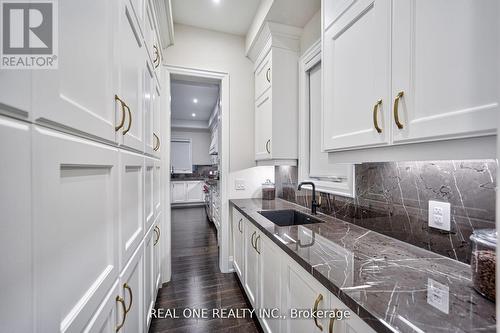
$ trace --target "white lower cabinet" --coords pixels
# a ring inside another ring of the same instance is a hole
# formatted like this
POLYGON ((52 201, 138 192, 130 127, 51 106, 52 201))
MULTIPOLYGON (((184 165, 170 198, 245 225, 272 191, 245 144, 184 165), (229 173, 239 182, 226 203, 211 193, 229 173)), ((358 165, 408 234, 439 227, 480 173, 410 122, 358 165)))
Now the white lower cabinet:
POLYGON ((145 157, 145 170, 144 193, 144 203, 145 231, 149 230, 155 220, 154 193, 153 195, 154 187, 154 182, 155 162, 153 159, 145 157))
POLYGON ((155 224, 148 232, 145 238, 144 245, 144 319, 145 331, 147 331, 151 321, 151 311, 154 307, 157 293, 160 281, 159 258, 159 250, 160 230, 158 224, 155 224))
POLYGON ((203 185, 204 181, 190 181, 186 182, 186 201, 189 202, 203 202, 204 200, 203 185))
POLYGON ((23 122, 0 116, 0 211, 2 215, 0 222, 0 250, 3 255, 0 267, 0 284, 2 288, 2 294, 0 304, 0 332, 31 332, 33 324, 33 284, 32 267, 33 263, 32 252, 32 246, 31 201, 31 135, 30 131, 31 125, 23 122), (24 314, 19 315, 20 308, 24 314))
POLYGON ((241 281, 243 277, 244 253, 243 254, 244 248, 244 232, 245 224, 242 215, 235 209, 233 210, 232 221, 233 243, 233 266, 241 281))
POLYGON ((159 160, 154 160, 153 181, 153 199, 154 213, 156 219, 160 214, 161 212, 161 178, 161 161, 159 160))
POLYGON ((279 309, 280 313, 275 315, 285 316, 285 318, 274 318, 270 316, 260 316, 259 320, 263 329, 267 333, 292 333, 315 332, 356 333, 371 333, 376 332, 370 327, 309 273, 283 251, 269 238, 261 232, 237 210, 233 208, 232 215, 233 261, 234 268, 254 309, 279 309), (292 318, 294 310, 331 310, 349 311, 349 318, 331 320, 329 316, 319 316, 316 320, 310 316, 297 316, 298 312, 294 312, 296 317, 292 318))
POLYGON ((258 283, 259 275, 258 271, 259 261, 259 255, 255 247, 255 240, 257 236, 258 230, 252 223, 246 222, 244 230, 244 258, 245 256, 244 265, 245 265, 244 274, 243 285, 249 300, 253 307, 256 308, 258 307, 257 301, 258 283))
POLYGON ((33 179, 32 183, 33 209, 34 276, 36 332, 80 332, 85 327, 104 298, 112 287, 118 276, 118 217, 117 213, 118 195, 118 150, 114 148, 40 127, 33 126, 33 179))
POLYGON ((120 185, 119 192, 120 202, 119 206, 120 230, 120 260, 122 269, 142 240, 144 234, 143 203, 144 169, 144 156, 122 150, 120 152, 120 185))
POLYGON ((136 251, 120 275, 120 282, 118 293, 121 298, 116 300, 120 305, 118 312, 118 327, 123 324, 123 327, 118 331, 129 333, 139 333, 144 332, 144 297, 143 266, 144 252, 143 243, 136 251))
POLYGON ((117 304, 121 304, 117 300, 119 281, 117 280, 106 297, 97 310, 95 314, 88 325, 83 331, 85 333, 116 333, 117 323, 117 304))
POLYGON ((204 181, 171 181, 171 203, 199 203, 204 202, 204 198, 203 187, 204 181))

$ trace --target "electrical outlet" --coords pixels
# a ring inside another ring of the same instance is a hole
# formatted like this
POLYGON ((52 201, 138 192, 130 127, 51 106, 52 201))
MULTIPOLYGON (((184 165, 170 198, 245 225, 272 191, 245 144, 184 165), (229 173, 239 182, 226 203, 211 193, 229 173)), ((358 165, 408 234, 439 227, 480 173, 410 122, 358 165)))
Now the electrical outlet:
POLYGON ((427 303, 444 313, 447 314, 449 313, 449 287, 434 280, 429 278, 427 288, 427 303))
POLYGON ((245 190, 246 186, 245 185, 245 180, 243 179, 236 179, 235 182, 235 190, 245 190))
POLYGON ((450 203, 446 202, 432 201, 432 199, 429 203, 429 209, 428 222, 429 226, 435 228, 447 231, 450 231, 450 203))

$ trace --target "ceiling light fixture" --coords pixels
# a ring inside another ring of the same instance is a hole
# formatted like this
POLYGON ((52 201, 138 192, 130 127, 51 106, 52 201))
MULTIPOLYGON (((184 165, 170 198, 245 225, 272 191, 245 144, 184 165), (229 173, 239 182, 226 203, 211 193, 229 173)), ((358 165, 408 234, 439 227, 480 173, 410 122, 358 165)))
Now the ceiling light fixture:
POLYGON ((220 0, 212 0, 214 4, 219 4, 220 2, 220 0))
POLYGON ((196 113, 192 113, 192 117, 196 117, 196 113))
POLYGON ((193 101, 193 103, 197 104, 198 103, 198 99, 196 98, 194 98, 193 101))

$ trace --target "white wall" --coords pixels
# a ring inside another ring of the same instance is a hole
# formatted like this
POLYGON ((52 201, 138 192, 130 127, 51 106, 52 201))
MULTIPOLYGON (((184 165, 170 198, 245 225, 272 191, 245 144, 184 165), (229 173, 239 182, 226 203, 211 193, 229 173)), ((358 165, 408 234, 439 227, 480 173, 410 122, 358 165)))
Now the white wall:
POLYGON ((229 198, 231 199, 252 198, 261 198, 262 196, 261 184, 265 183, 266 179, 270 179, 273 183, 275 178, 274 166, 258 166, 260 167, 255 167, 237 171, 230 174, 229 185, 230 183, 229 198), (235 190, 235 180, 239 179, 245 180, 245 190, 235 190))
POLYGON ((210 165, 211 161, 209 153, 209 149, 211 137, 210 133, 206 131, 196 131, 172 130, 171 134, 171 138, 186 139, 191 139, 192 143, 192 165, 210 165))
POLYGON ((301 55, 303 55, 306 50, 315 42, 321 37, 321 9, 314 14, 314 15, 308 22, 304 27, 300 42, 301 55))
POLYGON ((229 167, 231 172, 255 166, 254 155, 254 94, 253 63, 245 55, 245 37, 196 28, 189 26, 176 24, 174 27, 175 31, 175 44, 167 49, 165 53, 165 64, 170 65, 223 72, 229 73, 230 89, 230 163, 229 167))

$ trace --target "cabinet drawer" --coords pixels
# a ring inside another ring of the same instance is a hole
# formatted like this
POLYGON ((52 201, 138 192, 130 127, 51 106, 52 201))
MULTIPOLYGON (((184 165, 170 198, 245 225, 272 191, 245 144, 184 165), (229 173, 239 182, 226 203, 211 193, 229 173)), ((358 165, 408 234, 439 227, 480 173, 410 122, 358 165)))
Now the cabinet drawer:
POLYGON ((255 98, 256 100, 271 87, 272 63, 272 50, 267 55, 257 67, 255 71, 255 98))

